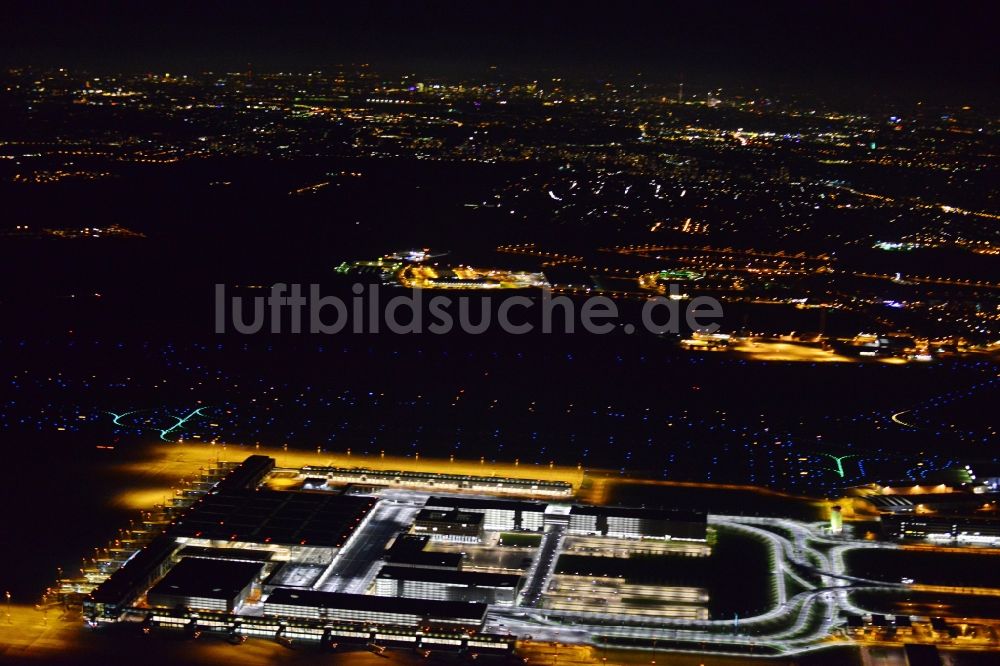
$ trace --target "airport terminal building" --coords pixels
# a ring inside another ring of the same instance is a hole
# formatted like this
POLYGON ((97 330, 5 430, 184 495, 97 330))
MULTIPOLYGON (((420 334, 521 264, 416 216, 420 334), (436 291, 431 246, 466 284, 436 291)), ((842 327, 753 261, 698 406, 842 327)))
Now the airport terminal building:
POLYGON ((630 539, 649 538, 671 540, 705 541, 707 533, 707 515, 702 512, 636 508, 589 506, 574 505, 570 511, 568 533, 574 535, 588 535, 630 539))
POLYGON ((508 606, 513 606, 523 579, 517 575, 482 572, 389 566, 382 567, 375 580, 375 594, 385 597, 391 597, 451 601, 475 602, 508 606))
POLYGON ((311 590, 305 591, 277 589, 264 600, 264 615, 274 617, 292 617, 328 621, 343 621, 413 627, 424 626, 466 628, 480 628, 484 622, 487 610, 486 604, 436 600, 393 598, 372 595, 336 593, 311 590))
POLYGON ((449 541, 467 543, 480 543, 483 539, 483 531, 484 515, 480 513, 461 511, 457 509, 438 510, 425 508, 418 513, 413 524, 413 531, 417 534, 425 534, 435 541, 449 541))
POLYGON ((883 530, 889 538, 900 541, 915 540, 924 540, 942 544, 957 545, 985 545, 996 546, 1000 545, 1000 520, 992 516, 897 514, 888 514, 881 517, 883 530))
POLYGON ((194 557, 185 557, 175 566, 154 586, 147 592, 147 603, 153 607, 186 608, 233 612, 238 608, 254 593, 259 595, 261 576, 265 563, 194 557))
POLYGON ((542 502, 537 502, 470 497, 455 497, 433 496, 426 501, 425 508, 447 511, 458 510, 469 513, 479 513, 483 515, 483 529, 489 531, 539 531, 543 529, 544 515, 546 504, 542 502))
POLYGON ((94 625, 138 616, 151 625, 224 631, 231 635, 309 638, 322 641, 349 640, 419 646, 432 643, 450 649, 510 650, 516 637, 483 633, 491 607, 498 613, 521 602, 527 588, 543 595, 552 569, 531 564, 557 557, 561 534, 636 539, 705 541, 706 514, 666 510, 573 505, 569 503, 501 498, 407 492, 400 495, 375 488, 364 495, 355 487, 329 487, 326 478, 311 474, 302 489, 274 490, 263 485, 275 468, 275 460, 265 456, 250 456, 241 464, 220 466, 220 474, 205 476, 199 489, 174 506, 157 534, 92 591, 83 603, 85 619, 94 625), (502 544, 502 533, 534 533, 538 546, 532 557, 529 546, 510 546, 513 565, 502 564, 486 544, 502 544))

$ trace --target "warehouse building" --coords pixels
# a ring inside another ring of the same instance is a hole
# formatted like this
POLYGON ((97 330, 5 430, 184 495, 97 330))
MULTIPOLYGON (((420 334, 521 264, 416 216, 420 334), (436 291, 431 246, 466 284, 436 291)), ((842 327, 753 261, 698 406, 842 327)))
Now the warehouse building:
POLYGON ((516 575, 466 571, 454 571, 405 567, 385 566, 379 573, 375 581, 375 594, 385 597, 400 597, 431 600, 477 602, 509 606, 513 605, 523 579, 516 575))

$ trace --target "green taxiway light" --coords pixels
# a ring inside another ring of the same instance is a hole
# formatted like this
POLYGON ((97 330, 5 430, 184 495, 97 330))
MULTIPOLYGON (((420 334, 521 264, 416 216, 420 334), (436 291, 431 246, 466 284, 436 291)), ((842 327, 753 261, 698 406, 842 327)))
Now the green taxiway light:
POLYGON ((191 412, 186 416, 182 417, 172 416, 177 422, 169 428, 161 430, 160 435, 161 440, 166 441, 170 441, 165 436, 177 428, 183 428, 184 424, 191 418, 195 416, 202 416, 201 411, 204 407, 199 407, 191 412))
MULTIPOLYGON (((173 431, 179 428, 183 429, 185 423, 195 416, 204 416, 201 411, 208 406, 202 406, 192 411, 185 416, 181 417, 172 415, 168 415, 176 421, 172 426, 158 430, 160 439, 164 441, 170 442, 167 436, 173 431)), ((119 413, 109 411, 108 414, 112 416, 114 425, 122 427, 129 426, 121 421, 124 417, 143 411, 150 411, 148 410, 134 410, 129 412, 119 413)))
POLYGON ((849 454, 841 456, 835 456, 831 454, 823 453, 819 454, 834 460, 836 464, 835 472, 836 471, 842 479, 846 474, 843 465, 843 460, 852 457, 857 457, 853 454, 849 454))

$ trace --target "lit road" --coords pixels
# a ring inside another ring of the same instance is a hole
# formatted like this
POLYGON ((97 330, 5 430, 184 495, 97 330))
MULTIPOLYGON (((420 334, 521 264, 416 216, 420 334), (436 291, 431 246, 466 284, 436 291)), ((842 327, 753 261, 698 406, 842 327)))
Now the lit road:
POLYGON ((359 530, 348 544, 337 555, 332 563, 314 585, 315 589, 331 592, 341 592, 357 594, 364 593, 377 573, 382 563, 380 558, 390 539, 396 534, 409 526, 418 510, 416 507, 387 501, 379 501, 359 530))
POLYGON ((897 582, 870 580, 848 575, 843 554, 856 548, 895 548, 899 546, 825 534, 820 525, 779 518, 711 516, 709 523, 751 536, 767 545, 771 552, 775 604, 769 611, 756 616, 739 619, 738 625, 731 619, 709 620, 643 616, 623 613, 534 607, 545 582, 535 572, 520 607, 491 607, 489 630, 513 633, 536 640, 599 644, 611 639, 632 639, 686 644, 686 650, 723 655, 746 655, 749 650, 761 654, 793 655, 824 648, 838 643, 830 638, 846 614, 866 614, 850 603, 847 593, 860 590, 900 590, 908 587, 897 582), (786 585, 790 579, 803 588, 802 592, 790 597, 786 585))
POLYGON ((566 524, 554 523, 546 526, 536 555, 528 572, 526 581, 521 594, 521 605, 531 607, 537 604, 545 590, 549 579, 555 567, 565 534, 566 524))

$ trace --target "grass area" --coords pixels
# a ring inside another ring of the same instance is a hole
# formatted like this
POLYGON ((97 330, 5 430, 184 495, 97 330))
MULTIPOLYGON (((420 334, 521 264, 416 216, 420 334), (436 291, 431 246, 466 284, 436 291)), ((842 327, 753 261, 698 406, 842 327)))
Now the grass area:
POLYGON ((785 585, 787 597, 790 599, 800 593, 807 591, 807 588, 805 587, 795 579, 786 575, 785 578, 785 585))
POLYGON ((543 536, 539 534, 521 533, 502 533, 500 536, 499 545, 513 547, 538 547, 543 536))
POLYGON ((713 618, 727 618, 736 613, 744 617, 759 614, 769 609, 774 602, 772 588, 770 554, 766 546, 753 538, 724 528, 719 528, 717 544, 710 557, 691 557, 674 554, 652 555, 636 555, 629 558, 606 558, 564 554, 558 559, 556 573, 616 577, 623 577, 628 583, 673 586, 703 587, 709 591, 709 610, 713 618))
POLYGON ((1000 555, 929 552, 905 550, 860 549, 847 552, 844 558, 850 574, 872 579, 899 582, 901 578, 912 578, 916 583, 933 585, 997 587, 997 572, 1000 567, 1000 555))

